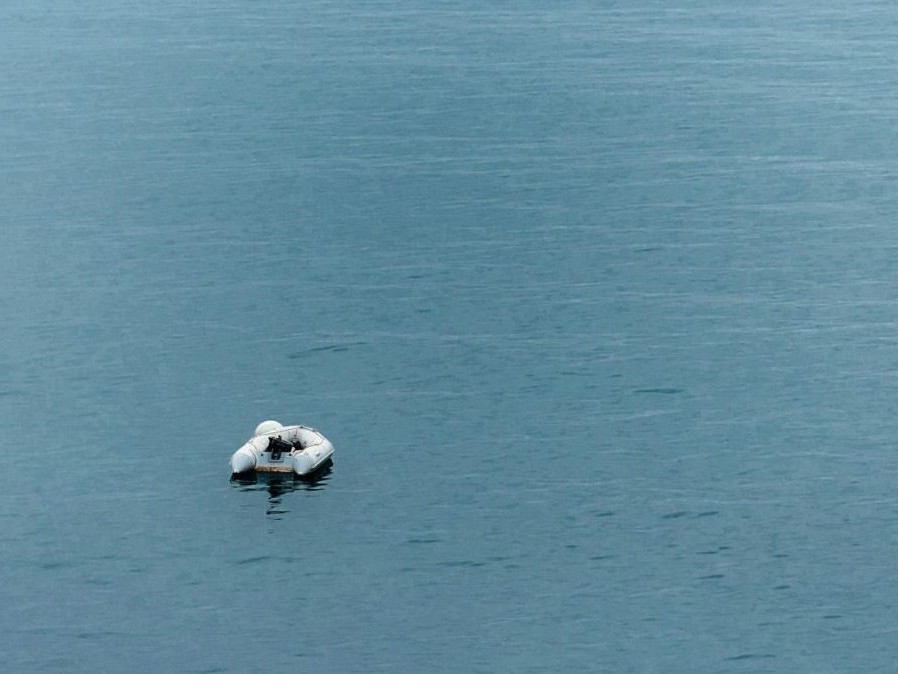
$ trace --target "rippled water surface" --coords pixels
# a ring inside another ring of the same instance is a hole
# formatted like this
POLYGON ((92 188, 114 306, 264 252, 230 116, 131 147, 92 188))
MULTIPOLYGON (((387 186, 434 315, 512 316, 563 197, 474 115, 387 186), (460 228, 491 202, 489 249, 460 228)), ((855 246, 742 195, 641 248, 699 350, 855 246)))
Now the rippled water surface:
POLYGON ((896 614, 898 378, 898 164, 898 9, 885 2, 516 2, 140 2, 8 0, 0 9, 0 371, 0 670, 7 672, 660 672, 891 672, 896 614), (315 481, 228 479, 228 456, 264 418, 316 426, 336 444, 335 465, 315 481))

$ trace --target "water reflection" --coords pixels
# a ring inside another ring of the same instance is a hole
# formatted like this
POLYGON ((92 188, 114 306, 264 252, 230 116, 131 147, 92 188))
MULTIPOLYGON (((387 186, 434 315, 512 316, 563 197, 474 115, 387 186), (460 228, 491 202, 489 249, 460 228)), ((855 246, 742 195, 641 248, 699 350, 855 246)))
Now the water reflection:
POLYGON ((267 515, 279 515, 287 512, 282 506, 282 497, 288 493, 298 491, 320 491, 326 486, 333 468, 333 462, 329 460, 327 464, 310 476, 301 477, 291 473, 250 473, 232 476, 231 481, 232 486, 242 491, 267 491, 269 499, 266 511, 267 515))

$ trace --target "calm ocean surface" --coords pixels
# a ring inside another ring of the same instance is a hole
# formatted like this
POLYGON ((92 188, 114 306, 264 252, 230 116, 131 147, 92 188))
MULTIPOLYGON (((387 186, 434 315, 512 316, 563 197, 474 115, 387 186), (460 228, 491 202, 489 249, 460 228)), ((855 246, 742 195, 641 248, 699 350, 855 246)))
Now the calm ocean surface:
POLYGON ((0 561, 0 672, 634 673, 775 672, 807 674, 894 671, 898 605, 898 225, 898 7, 881 1, 443 2, 6 0, 0 8, 0 561), (335 466, 316 483, 230 482, 227 458, 264 418, 316 426, 336 444, 335 466))

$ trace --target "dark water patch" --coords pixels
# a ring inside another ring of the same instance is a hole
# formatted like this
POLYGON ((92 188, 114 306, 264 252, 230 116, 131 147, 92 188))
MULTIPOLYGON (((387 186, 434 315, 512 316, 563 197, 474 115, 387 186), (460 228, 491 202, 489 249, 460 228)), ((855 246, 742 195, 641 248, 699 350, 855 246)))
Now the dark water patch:
POLYGON ((603 511, 601 512, 595 513, 596 518, 597 517, 611 517, 615 515, 617 513, 614 511, 603 511))
POLYGON ((723 574, 708 574, 710 575, 701 576, 696 579, 698 580, 717 580, 722 579, 726 576, 723 574))
POLYGON ((669 387, 658 387, 654 388, 649 388, 635 389, 633 393, 640 394, 668 395, 672 395, 682 393, 685 389, 669 387))
POLYGON ((437 538, 412 538, 405 541, 406 544, 417 545, 431 544, 440 542, 441 539, 437 538))
POLYGON ((365 341, 357 341, 359 342, 331 344, 290 353, 287 357, 291 360, 300 359, 317 354, 324 353, 338 353, 345 352, 354 347, 366 345, 365 341))
POLYGON ((662 515, 662 519, 668 520, 677 519, 687 516, 690 513, 687 511, 676 511, 662 515))
POLYGON ((772 589, 776 591, 780 591, 788 589, 792 586, 788 584, 781 584, 773 587, 772 589))
POLYGON ((273 557, 269 555, 263 555, 261 556, 257 556, 245 558, 237 561, 235 563, 236 566, 254 565, 269 561, 273 559, 273 557))
POLYGON ((772 659, 777 656, 769 654, 743 653, 738 655, 725 658, 725 661, 743 661, 763 659, 772 659))
POLYGON ((88 631, 77 633, 75 636, 76 639, 90 641, 123 635, 123 633, 119 632, 104 630, 99 631, 88 631))
POLYGON ((827 620, 835 620, 842 619, 844 615, 838 614, 828 614, 822 616, 822 619, 827 620))
POLYGON ((448 568, 479 568, 486 565, 486 563, 473 560, 455 560, 451 561, 438 562, 437 566, 448 568))
POLYGON ((711 517, 719 514, 719 511, 713 510, 709 511, 704 511, 697 514, 696 517, 697 518, 711 517))

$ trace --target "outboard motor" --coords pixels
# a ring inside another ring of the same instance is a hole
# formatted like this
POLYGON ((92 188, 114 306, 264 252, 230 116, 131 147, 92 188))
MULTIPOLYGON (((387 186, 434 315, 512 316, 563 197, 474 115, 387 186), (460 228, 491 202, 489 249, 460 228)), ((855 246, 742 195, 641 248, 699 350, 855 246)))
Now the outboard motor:
POLYGON ((293 449, 292 444, 285 441, 279 436, 269 438, 269 442, 267 450, 271 452, 271 461, 277 461, 281 460, 281 455, 285 453, 290 453, 293 449))

